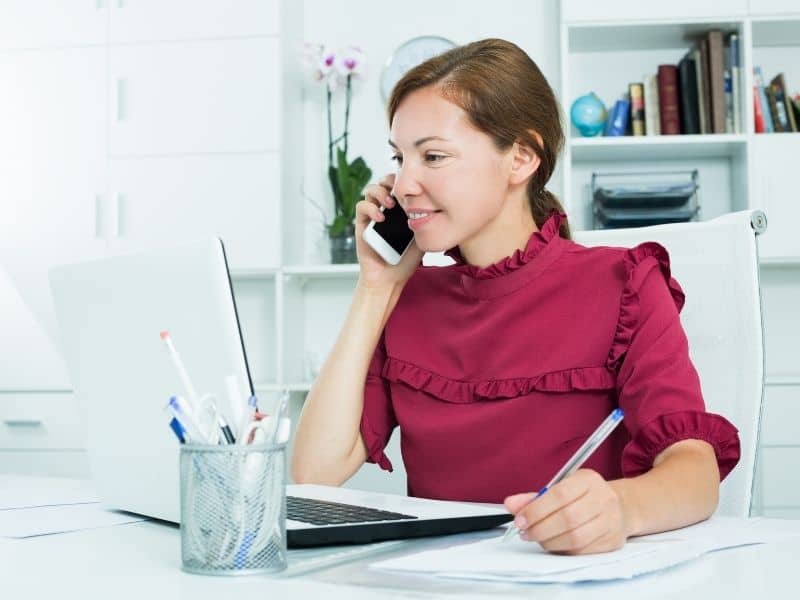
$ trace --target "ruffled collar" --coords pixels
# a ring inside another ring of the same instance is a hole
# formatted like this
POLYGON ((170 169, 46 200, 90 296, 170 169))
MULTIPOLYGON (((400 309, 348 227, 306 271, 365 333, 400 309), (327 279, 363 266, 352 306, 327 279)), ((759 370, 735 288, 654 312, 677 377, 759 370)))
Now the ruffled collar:
POLYGON ((541 229, 533 233, 529 239, 524 249, 518 249, 512 255, 486 267, 480 267, 466 263, 458 246, 447 250, 444 254, 452 258, 456 263, 455 267, 458 271, 475 279, 491 279, 505 275, 515 271, 528 263, 536 256, 554 239, 558 237, 561 224, 566 220, 567 216, 554 210, 541 229))

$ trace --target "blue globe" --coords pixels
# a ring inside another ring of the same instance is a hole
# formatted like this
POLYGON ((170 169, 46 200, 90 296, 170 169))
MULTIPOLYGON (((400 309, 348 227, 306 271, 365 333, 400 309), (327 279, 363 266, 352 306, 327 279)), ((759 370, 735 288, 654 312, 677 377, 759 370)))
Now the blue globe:
POLYGON ((571 120, 582 136, 587 137, 596 136, 602 132, 606 123, 607 113, 606 109, 602 101, 592 92, 591 92, 576 99, 572 104, 570 114, 571 120))

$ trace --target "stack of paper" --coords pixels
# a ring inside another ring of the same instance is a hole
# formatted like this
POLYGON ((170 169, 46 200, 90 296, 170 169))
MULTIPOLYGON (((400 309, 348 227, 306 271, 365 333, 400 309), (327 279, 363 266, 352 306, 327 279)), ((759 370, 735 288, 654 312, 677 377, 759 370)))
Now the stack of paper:
POLYGON ((78 480, 0 475, 0 537, 22 538, 143 521, 144 518, 126 513, 104 509, 100 504, 98 497, 88 482, 78 480))
POLYGON ((768 542, 800 535, 800 528, 795 527, 794 531, 781 527, 766 519, 739 519, 716 517, 703 523, 675 531, 632 539, 620 550, 601 554, 570 556, 548 554, 537 544, 523 541, 516 537, 506 542, 501 542, 502 536, 468 544, 424 552, 373 563, 370 568, 397 571, 423 573, 455 578, 525 582, 571 582, 624 579, 666 568, 691 560, 705 553, 721 549, 768 542))

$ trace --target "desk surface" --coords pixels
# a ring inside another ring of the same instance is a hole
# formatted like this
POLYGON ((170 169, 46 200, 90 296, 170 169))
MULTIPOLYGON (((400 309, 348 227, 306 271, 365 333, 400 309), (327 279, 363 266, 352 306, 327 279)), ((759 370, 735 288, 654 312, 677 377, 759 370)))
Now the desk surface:
MULTIPOLYGON (((213 577, 186 574, 180 570, 180 535, 177 527, 155 522, 140 523, 19 540, 0 539, 0 577, 4 597, 18 597, 79 598, 154 598, 198 600, 286 598, 307 598, 317 595, 325 600, 425 597, 465 598, 496 597, 498 592, 507 597, 568 598, 676 598, 687 599, 775 598, 790 597, 796 590, 799 542, 795 540, 715 552, 669 570, 629 580, 596 584, 566 585, 562 584, 530 585, 483 583, 376 572, 365 567, 374 559, 364 558, 346 564, 296 577, 275 576, 213 577)), ((404 542, 382 554, 380 558, 451 542, 452 537, 404 542)), ((457 536, 466 540, 478 538, 484 533, 457 536)))

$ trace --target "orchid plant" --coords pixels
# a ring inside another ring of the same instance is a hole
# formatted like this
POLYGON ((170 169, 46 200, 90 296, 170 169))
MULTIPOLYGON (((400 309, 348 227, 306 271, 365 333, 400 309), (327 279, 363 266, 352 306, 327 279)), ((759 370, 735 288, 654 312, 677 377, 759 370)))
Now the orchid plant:
POLYGON ((329 236, 336 237, 345 235, 352 231, 355 215, 355 206, 360 199, 364 188, 371 178, 372 172, 361 156, 356 158, 350 163, 348 159, 350 105, 355 82, 364 78, 366 69, 366 57, 358 47, 351 46, 336 51, 321 45, 305 44, 305 61, 314 82, 325 84, 327 105, 328 153, 328 176, 334 198, 334 217, 332 222, 327 225, 329 236), (333 130, 332 105, 334 96, 343 86, 345 97, 344 125, 342 134, 334 138, 333 130))

